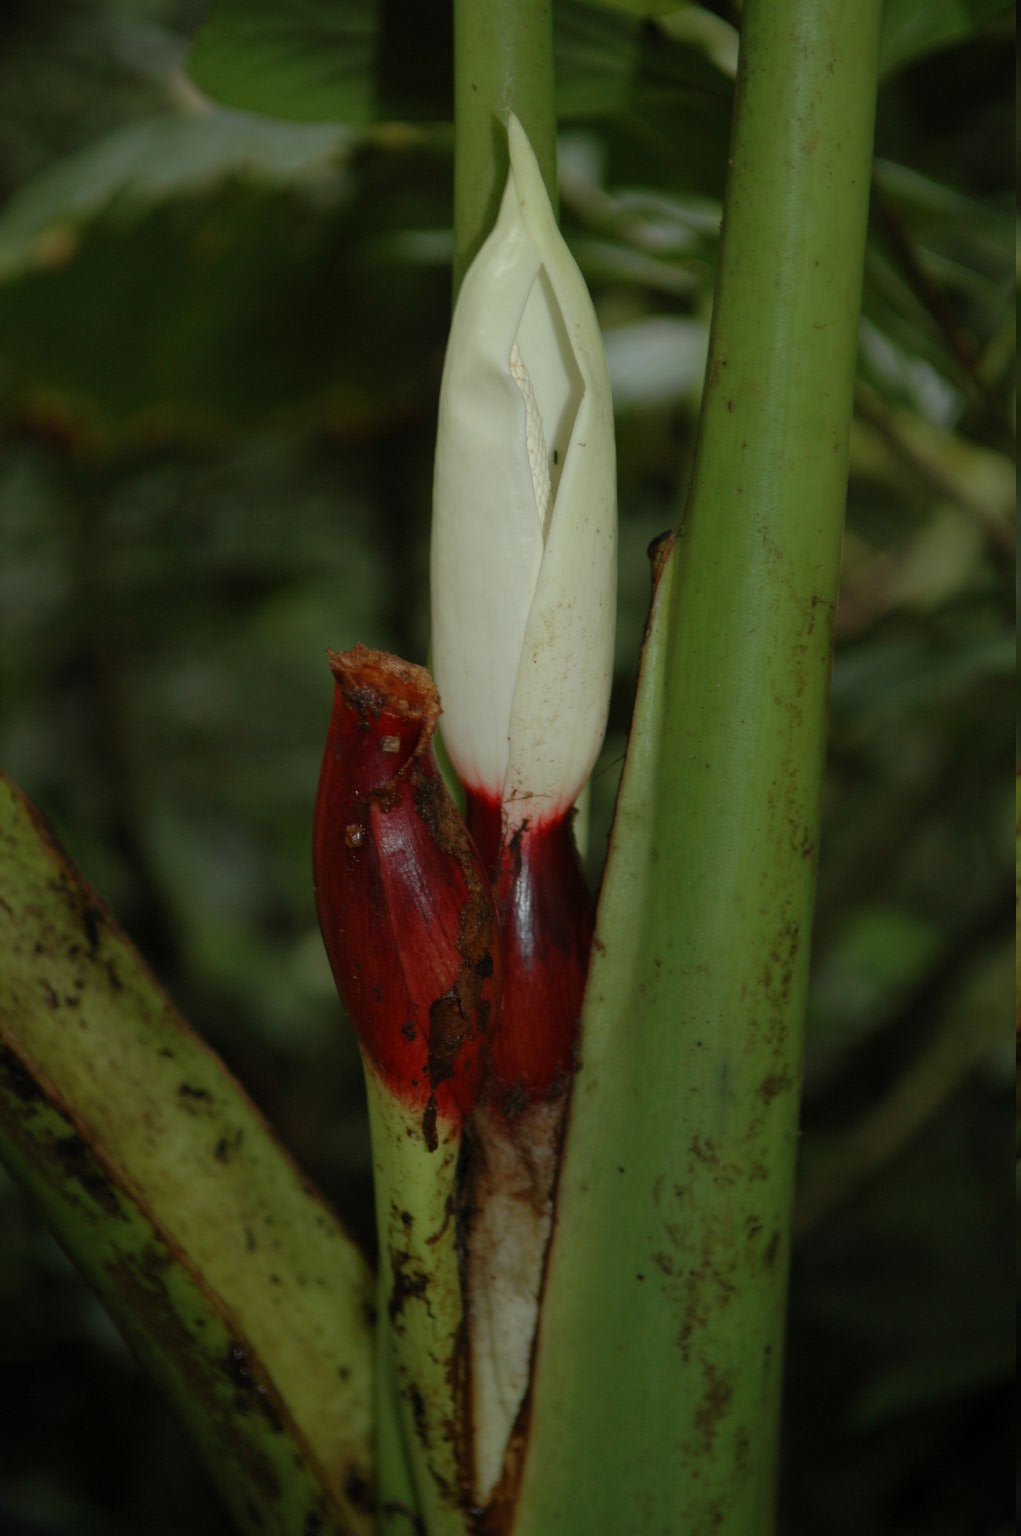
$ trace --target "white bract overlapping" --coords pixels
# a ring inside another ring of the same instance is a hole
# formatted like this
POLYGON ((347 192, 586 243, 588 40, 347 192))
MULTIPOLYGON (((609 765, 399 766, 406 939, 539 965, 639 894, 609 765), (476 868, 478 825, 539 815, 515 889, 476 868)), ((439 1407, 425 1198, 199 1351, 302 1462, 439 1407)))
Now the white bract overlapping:
POLYGON ((508 125, 510 169, 498 219, 464 278, 453 317, 441 388, 435 468, 431 567, 433 666, 443 705, 442 733, 452 760, 465 786, 501 800, 511 824, 566 812, 592 770, 605 731, 613 664, 616 567, 616 486, 612 404, 607 366, 595 312, 583 278, 558 229, 535 156, 520 123, 512 115, 508 125))

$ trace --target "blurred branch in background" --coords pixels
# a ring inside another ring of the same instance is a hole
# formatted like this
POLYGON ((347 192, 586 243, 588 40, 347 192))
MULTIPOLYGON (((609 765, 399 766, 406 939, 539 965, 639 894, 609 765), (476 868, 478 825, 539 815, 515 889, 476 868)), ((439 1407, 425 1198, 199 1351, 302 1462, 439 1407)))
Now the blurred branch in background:
POLYGON ((992 1058, 1003 1037, 999 1003, 1012 956, 1008 887, 1005 881, 993 900, 977 912, 965 930, 944 943, 931 966, 888 1019, 879 1018, 877 1031, 859 1044, 843 1064, 837 1084, 819 1094, 807 1113, 815 1133, 815 1146, 804 1160, 795 1234, 801 1238, 845 1204, 870 1178, 880 1174, 912 1137, 918 1134, 977 1069, 992 1058))
MULTIPOLYGON (((58 0, 6 9, 0 71, 0 755, 197 1024, 368 1247, 371 1237, 367 1142, 356 1052, 340 1023, 310 901, 309 826, 329 697, 323 650, 363 640, 423 659, 431 442, 451 288, 450 38, 423 33, 413 5, 342 0, 58 0)), ((1012 1069, 996 1027, 1006 984, 1006 888, 1011 850, 1008 760, 1014 665, 1014 51, 1008 8, 890 1, 843 570, 807 1063, 800 1246, 794 1256, 783 1526, 790 1536, 955 1536, 1013 1529, 1003 1462, 1014 1409, 1006 1158, 1012 1069)), ((648 596, 647 542, 670 524, 690 463, 716 259, 737 37, 729 9, 555 2, 563 226, 598 302, 617 399, 622 602, 611 731, 593 787, 592 865, 605 849, 648 596)), ((79 1536, 211 1536, 226 1529, 192 1453, 22 1196, 2 1185, 0 1372, 8 1384, 0 1438, 0 1525, 79 1536)))

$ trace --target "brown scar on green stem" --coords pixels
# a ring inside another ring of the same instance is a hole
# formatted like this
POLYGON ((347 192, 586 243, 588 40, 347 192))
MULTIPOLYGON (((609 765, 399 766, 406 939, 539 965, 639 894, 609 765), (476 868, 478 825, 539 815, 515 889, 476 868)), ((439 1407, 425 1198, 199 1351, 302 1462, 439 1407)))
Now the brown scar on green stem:
POLYGON ((423 1300, 429 1310, 428 1293, 431 1277, 427 1271, 413 1269, 410 1251, 391 1249, 390 1260, 393 1278, 387 1309, 390 1322, 394 1324, 403 1312, 406 1302, 410 1300, 423 1300))
POLYGON ((694 1416, 694 1425, 700 1437, 702 1453, 708 1454, 711 1450, 722 1419, 726 1416, 733 1396, 732 1381, 711 1362, 707 1361, 703 1365, 705 1391, 696 1408, 694 1416))

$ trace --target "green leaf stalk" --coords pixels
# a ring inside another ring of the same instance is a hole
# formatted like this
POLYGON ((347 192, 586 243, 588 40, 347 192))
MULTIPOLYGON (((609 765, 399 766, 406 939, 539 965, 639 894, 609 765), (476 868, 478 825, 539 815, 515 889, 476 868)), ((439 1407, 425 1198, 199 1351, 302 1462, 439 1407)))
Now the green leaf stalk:
POLYGON ((806 0, 751 0, 746 4, 719 276, 696 461, 681 527, 660 575, 598 916, 533 1383, 533 1422, 515 1536, 561 1533, 765 1533, 772 1529, 795 1151, 827 704, 862 272, 878 50, 879 0, 822 5, 806 0))

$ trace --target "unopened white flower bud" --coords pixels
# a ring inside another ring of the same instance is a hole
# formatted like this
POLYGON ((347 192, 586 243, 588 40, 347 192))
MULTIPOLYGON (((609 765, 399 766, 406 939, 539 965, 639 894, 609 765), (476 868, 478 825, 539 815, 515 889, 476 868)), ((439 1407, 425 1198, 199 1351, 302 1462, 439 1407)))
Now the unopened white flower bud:
POLYGON ((511 115, 508 125, 510 169, 498 219, 464 278, 453 317, 441 388, 435 468, 431 569, 433 668, 443 704, 442 736, 461 781, 475 793, 501 802, 511 825, 565 813, 592 770, 605 730, 613 666, 616 566, 616 489, 612 402, 607 364, 595 312, 583 278, 560 233, 533 152, 520 123, 511 115))

